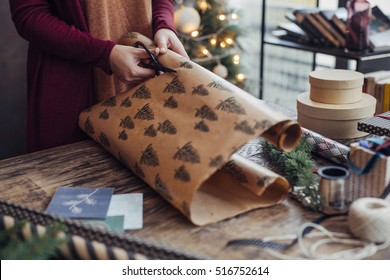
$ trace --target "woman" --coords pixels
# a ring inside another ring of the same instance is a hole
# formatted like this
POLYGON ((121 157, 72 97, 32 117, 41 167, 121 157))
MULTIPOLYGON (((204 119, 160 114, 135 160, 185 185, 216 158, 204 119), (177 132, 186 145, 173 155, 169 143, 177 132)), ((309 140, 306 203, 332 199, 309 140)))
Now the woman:
POLYGON ((173 23, 173 5, 172 0, 10 0, 12 18, 19 34, 29 42, 27 69, 28 98, 27 141, 28 152, 32 152, 78 141, 84 139, 84 134, 77 126, 79 113, 96 102, 125 89, 133 84, 154 76, 154 70, 139 67, 140 60, 148 57, 145 50, 117 44, 121 36, 130 31, 135 31, 154 38, 157 47, 151 50, 156 56, 165 53, 167 48, 187 57, 185 50, 176 35, 173 23))

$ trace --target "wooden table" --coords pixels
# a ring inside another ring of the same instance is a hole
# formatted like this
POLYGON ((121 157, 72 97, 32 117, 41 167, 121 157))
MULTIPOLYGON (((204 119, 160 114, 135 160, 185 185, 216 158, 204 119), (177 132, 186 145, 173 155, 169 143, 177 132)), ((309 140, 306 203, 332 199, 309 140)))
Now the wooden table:
MULTIPOLYGON (((125 232, 126 234, 153 241, 176 250, 213 259, 276 259, 261 248, 255 247, 226 247, 227 242, 233 239, 252 238, 261 238, 278 235, 296 234, 298 229, 303 223, 318 218, 320 214, 304 209, 299 203, 289 198, 282 204, 268 208, 255 210, 221 222, 202 227, 195 226, 190 222, 177 210, 97 144, 92 141, 85 141, 60 147, 16 157, 0 161, 0 199, 41 211, 45 210, 58 186, 99 187, 115 187, 115 193, 143 193, 144 199, 144 229, 125 232)), ((338 223, 328 222, 330 227, 338 231, 348 231, 345 219, 338 223)), ((390 259, 390 248, 378 253, 370 258, 377 259, 390 259)), ((289 255, 300 256, 296 245, 286 251, 289 255)))

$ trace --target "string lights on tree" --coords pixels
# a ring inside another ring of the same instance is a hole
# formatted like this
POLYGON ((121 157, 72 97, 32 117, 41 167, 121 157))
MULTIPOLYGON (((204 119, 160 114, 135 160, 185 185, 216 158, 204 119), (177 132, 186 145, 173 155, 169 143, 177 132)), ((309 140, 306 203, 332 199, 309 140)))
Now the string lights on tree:
POLYGON ((243 33, 239 26, 239 15, 236 11, 227 9, 226 0, 190 0, 186 1, 180 0, 176 0, 175 21, 175 26, 186 50, 191 59, 195 62, 212 71, 221 77, 226 79, 236 85, 243 88, 245 85, 246 77, 242 70, 240 62, 240 55, 243 51, 236 39, 243 33))

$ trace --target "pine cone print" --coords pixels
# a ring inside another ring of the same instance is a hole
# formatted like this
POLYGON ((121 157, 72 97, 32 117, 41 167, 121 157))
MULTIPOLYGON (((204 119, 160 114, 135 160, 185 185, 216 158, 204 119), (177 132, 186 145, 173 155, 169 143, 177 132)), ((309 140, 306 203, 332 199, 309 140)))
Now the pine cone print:
POLYGON ((220 155, 218 156, 217 156, 213 158, 211 158, 209 163, 209 167, 218 167, 222 165, 223 161, 223 157, 224 156, 220 155))
POLYGON ((117 137, 121 140, 127 140, 128 138, 128 136, 125 130, 123 130, 123 131, 119 133, 119 137, 117 137))
POLYGON ((169 120, 165 120, 163 123, 159 123, 157 130, 163 133, 173 135, 177 133, 177 129, 175 127, 169 120))
POLYGON ((224 101, 220 101, 222 102, 215 107, 217 108, 215 109, 224 111, 228 113, 232 113, 240 115, 245 115, 246 113, 246 112, 243 106, 237 102, 235 98, 234 97, 230 97, 224 101))
POLYGON ((193 89, 192 94, 194 95, 205 96, 209 95, 209 91, 204 87, 205 86, 201 84, 201 85, 196 86, 198 87, 193 87, 193 89))
POLYGON ((180 68, 192 69, 193 67, 193 66, 190 62, 186 61, 185 62, 181 62, 180 64, 180 68))
POLYGON ((104 133, 102 132, 101 132, 98 138, 99 142, 104 146, 108 148, 109 146, 110 148, 110 143, 108 139, 104 133))
POLYGON ((215 121, 218 120, 218 116, 217 115, 211 108, 206 105, 203 105, 200 109, 196 108, 196 112, 195 117, 200 117, 198 118, 206 119, 211 121, 215 121))
POLYGON ((257 178, 257 186, 259 187, 263 187, 269 185, 271 178, 272 177, 266 176, 262 178, 257 178))
POLYGON ((266 130, 272 126, 272 123, 268 120, 264 120, 260 122, 256 120, 255 123, 254 129, 259 129, 266 130))
POLYGON ((173 96, 171 96, 167 99, 163 101, 165 101, 164 103, 164 107, 174 109, 178 107, 178 104, 176 100, 175 100, 173 96))
POLYGON ((144 83, 136 90, 132 96, 132 98, 143 99, 150 99, 151 97, 151 93, 150 89, 147 88, 145 83, 144 83))
POLYGON ((153 111, 150 107, 149 104, 145 104, 140 110, 139 108, 134 118, 136 119, 145 120, 154 120, 154 115, 153 111))
POLYGON ((166 185, 161 179, 159 174, 157 174, 155 178, 155 185, 156 191, 160 193, 165 199, 169 201, 172 200, 172 197, 169 191, 169 190, 166 185))
POLYGON ((191 180, 190 175, 186 169, 184 165, 183 165, 178 168, 180 169, 175 170, 175 173, 174 178, 181 181, 185 182, 189 182, 191 180))
POLYGON ((109 114, 106 108, 105 110, 100 113, 99 118, 100 119, 106 120, 109 119, 109 114))
POLYGON ((255 133, 254 129, 250 126, 246 120, 237 124, 236 122, 234 129, 234 130, 242 132, 246 134, 251 135, 255 134, 255 133))
POLYGON ((153 124, 152 124, 146 128, 145 129, 143 136, 144 134, 144 136, 155 137, 157 136, 157 129, 155 129, 153 124))
POLYGON ((128 129, 133 129, 135 126, 134 122, 131 118, 130 116, 127 116, 123 119, 121 119, 120 126, 120 127, 128 129))
POLYGON ((207 124, 203 121, 203 120, 199 122, 195 124, 195 125, 194 129, 197 130, 204 132, 209 132, 209 128, 207 124))
POLYGON ((85 132, 89 135, 93 135, 95 131, 93 125, 92 121, 91 121, 89 116, 88 116, 85 122, 84 127, 85 132))
POLYGON ((116 99, 114 95, 113 97, 111 97, 106 100, 102 103, 102 106, 108 107, 112 107, 116 106, 116 99))
POLYGON ((248 181, 248 180, 245 173, 244 172, 237 164, 232 161, 230 161, 226 163, 221 169, 222 172, 232 177, 241 183, 247 183, 248 181))
POLYGON ((142 178, 145 178, 145 175, 141 167, 138 163, 137 161, 135 164, 134 170, 135 174, 142 178))
POLYGON ((210 83, 206 86, 210 87, 215 88, 221 91, 226 91, 231 92, 233 91, 229 88, 225 86, 220 82, 216 81, 214 81, 210 83))
POLYGON ((172 81, 168 84, 167 85, 163 91, 165 93, 169 93, 173 94, 178 93, 176 94, 181 94, 185 93, 185 90, 184 83, 180 81, 176 76, 172 81))
POLYGON ((132 106, 132 102, 130 98, 131 97, 126 97, 123 101, 122 99, 121 106, 122 107, 123 107, 127 108, 132 106))
POLYGON ((178 150, 175 154, 173 158, 173 159, 178 160, 180 160, 184 162, 195 163, 200 163, 200 157, 196 149, 192 146, 191 142, 187 142, 182 148, 178 148, 178 150))
POLYGON ((150 143, 144 152, 143 151, 141 157, 139 162, 140 162, 141 166, 143 164, 150 166, 159 166, 159 160, 157 154, 154 150, 151 143, 150 143))

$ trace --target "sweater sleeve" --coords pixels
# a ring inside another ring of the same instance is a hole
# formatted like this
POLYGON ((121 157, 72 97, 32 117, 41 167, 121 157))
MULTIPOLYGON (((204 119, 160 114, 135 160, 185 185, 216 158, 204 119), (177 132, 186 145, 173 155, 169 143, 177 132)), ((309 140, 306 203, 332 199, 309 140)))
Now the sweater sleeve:
POLYGON ((51 54, 82 63, 88 63, 101 68, 105 72, 110 73, 109 60, 109 56, 113 47, 115 46, 115 42, 102 40, 93 37, 86 31, 82 31, 71 24, 69 24, 55 16, 51 10, 50 5, 48 0, 10 0, 10 5, 12 17, 16 28, 19 34, 31 44, 51 54))
POLYGON ((159 29, 166 28, 170 29, 176 33, 177 34, 176 30, 174 26, 174 8, 173 1, 171 0, 152 0, 153 18, 153 29, 154 33, 158 31, 159 29))

